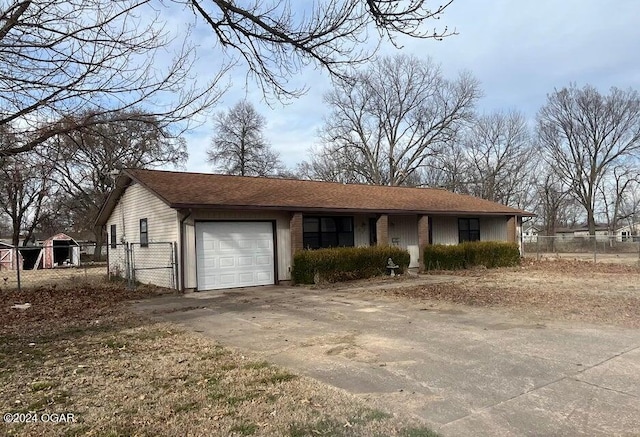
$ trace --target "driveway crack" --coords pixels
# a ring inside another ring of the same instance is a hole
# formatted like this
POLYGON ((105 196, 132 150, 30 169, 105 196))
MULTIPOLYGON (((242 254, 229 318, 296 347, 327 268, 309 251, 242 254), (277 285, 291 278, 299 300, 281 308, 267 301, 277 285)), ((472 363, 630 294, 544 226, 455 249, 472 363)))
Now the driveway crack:
POLYGON ((606 387, 593 383, 589 382, 576 378, 575 377, 575 381, 591 386, 601 389, 613 392, 631 397, 636 399, 640 398, 639 396, 619 390, 614 389, 612 388, 606 387))
POLYGON ((506 403, 544 388, 559 382, 563 380, 572 379, 579 382, 594 386, 599 388, 616 392, 632 397, 637 398, 637 396, 627 393, 589 383, 577 378, 577 376, 589 370, 602 365, 612 360, 634 351, 640 349, 640 346, 634 346, 613 355, 591 366, 585 367, 570 375, 566 375, 540 385, 534 387, 511 397, 475 410, 471 413, 441 425, 439 429, 467 418, 481 412, 486 411, 499 405, 506 403))

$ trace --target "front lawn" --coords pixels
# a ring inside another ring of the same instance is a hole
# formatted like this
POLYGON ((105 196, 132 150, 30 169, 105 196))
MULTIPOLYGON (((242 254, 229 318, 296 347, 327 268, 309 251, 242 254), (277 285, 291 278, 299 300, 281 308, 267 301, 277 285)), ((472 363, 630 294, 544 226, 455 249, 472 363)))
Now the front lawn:
POLYGON ((420 436, 436 435, 418 423, 369 407, 357 398, 308 378, 300 377, 266 362, 256 361, 224 348, 216 343, 167 323, 153 323, 129 312, 125 299, 145 297, 158 291, 151 289, 131 292, 114 285, 88 288, 41 289, 22 292, 3 292, 0 333, 4 341, 0 345, 0 410, 4 413, 31 413, 30 417, 51 418, 55 414, 72 414, 73 423, 14 423, 2 425, 4 433, 11 435, 71 436, 76 435, 119 436, 192 435, 371 436, 375 435, 420 436), (31 302, 29 309, 12 309, 11 304, 31 302))

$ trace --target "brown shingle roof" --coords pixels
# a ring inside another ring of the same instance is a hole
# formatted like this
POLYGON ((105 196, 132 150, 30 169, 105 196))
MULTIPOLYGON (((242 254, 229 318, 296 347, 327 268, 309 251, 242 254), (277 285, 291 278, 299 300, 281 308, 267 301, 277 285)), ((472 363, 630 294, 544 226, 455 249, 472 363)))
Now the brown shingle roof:
POLYGON ((437 213, 448 214, 455 213, 533 215, 528 212, 470 196, 457 194, 441 189, 379 186, 348 184, 288 179, 266 178, 151 170, 126 170, 125 174, 152 191, 173 208, 219 207, 284 209, 305 211, 326 210, 351 212, 362 211, 396 213, 404 212, 421 213, 437 213))

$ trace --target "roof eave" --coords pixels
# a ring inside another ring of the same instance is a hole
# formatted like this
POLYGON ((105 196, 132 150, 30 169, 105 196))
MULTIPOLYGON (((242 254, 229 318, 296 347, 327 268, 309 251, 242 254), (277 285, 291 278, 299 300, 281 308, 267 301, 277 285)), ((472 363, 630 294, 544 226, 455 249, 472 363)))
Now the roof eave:
POLYGON ((288 205, 234 205, 179 203, 169 203, 170 207, 176 209, 202 209, 225 210, 257 210, 280 211, 313 212, 324 213, 328 212, 341 213, 384 214, 410 214, 443 215, 449 216, 462 215, 497 216, 507 215, 510 216, 534 217, 535 214, 524 211, 510 210, 512 211, 489 211, 467 210, 430 210, 408 209, 377 209, 326 207, 315 207, 288 205))
POLYGON ((131 182, 131 178, 127 173, 123 172, 117 178, 115 182, 115 188, 111 191, 102 205, 94 223, 95 228, 101 228, 104 226, 111 215, 120 198, 131 182))

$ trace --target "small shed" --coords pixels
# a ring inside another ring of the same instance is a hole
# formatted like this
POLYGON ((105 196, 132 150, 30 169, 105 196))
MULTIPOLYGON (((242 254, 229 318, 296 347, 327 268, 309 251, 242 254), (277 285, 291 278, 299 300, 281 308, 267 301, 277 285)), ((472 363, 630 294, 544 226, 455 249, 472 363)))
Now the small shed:
POLYGON ((0 270, 15 270, 18 264, 18 262, 22 263, 22 256, 20 255, 16 257, 16 251, 13 245, 4 242, 0 242, 0 270))
POLYGON ((42 268, 47 269, 62 266, 80 266, 80 246, 73 238, 63 233, 59 233, 49 238, 43 242, 42 251, 42 268))

